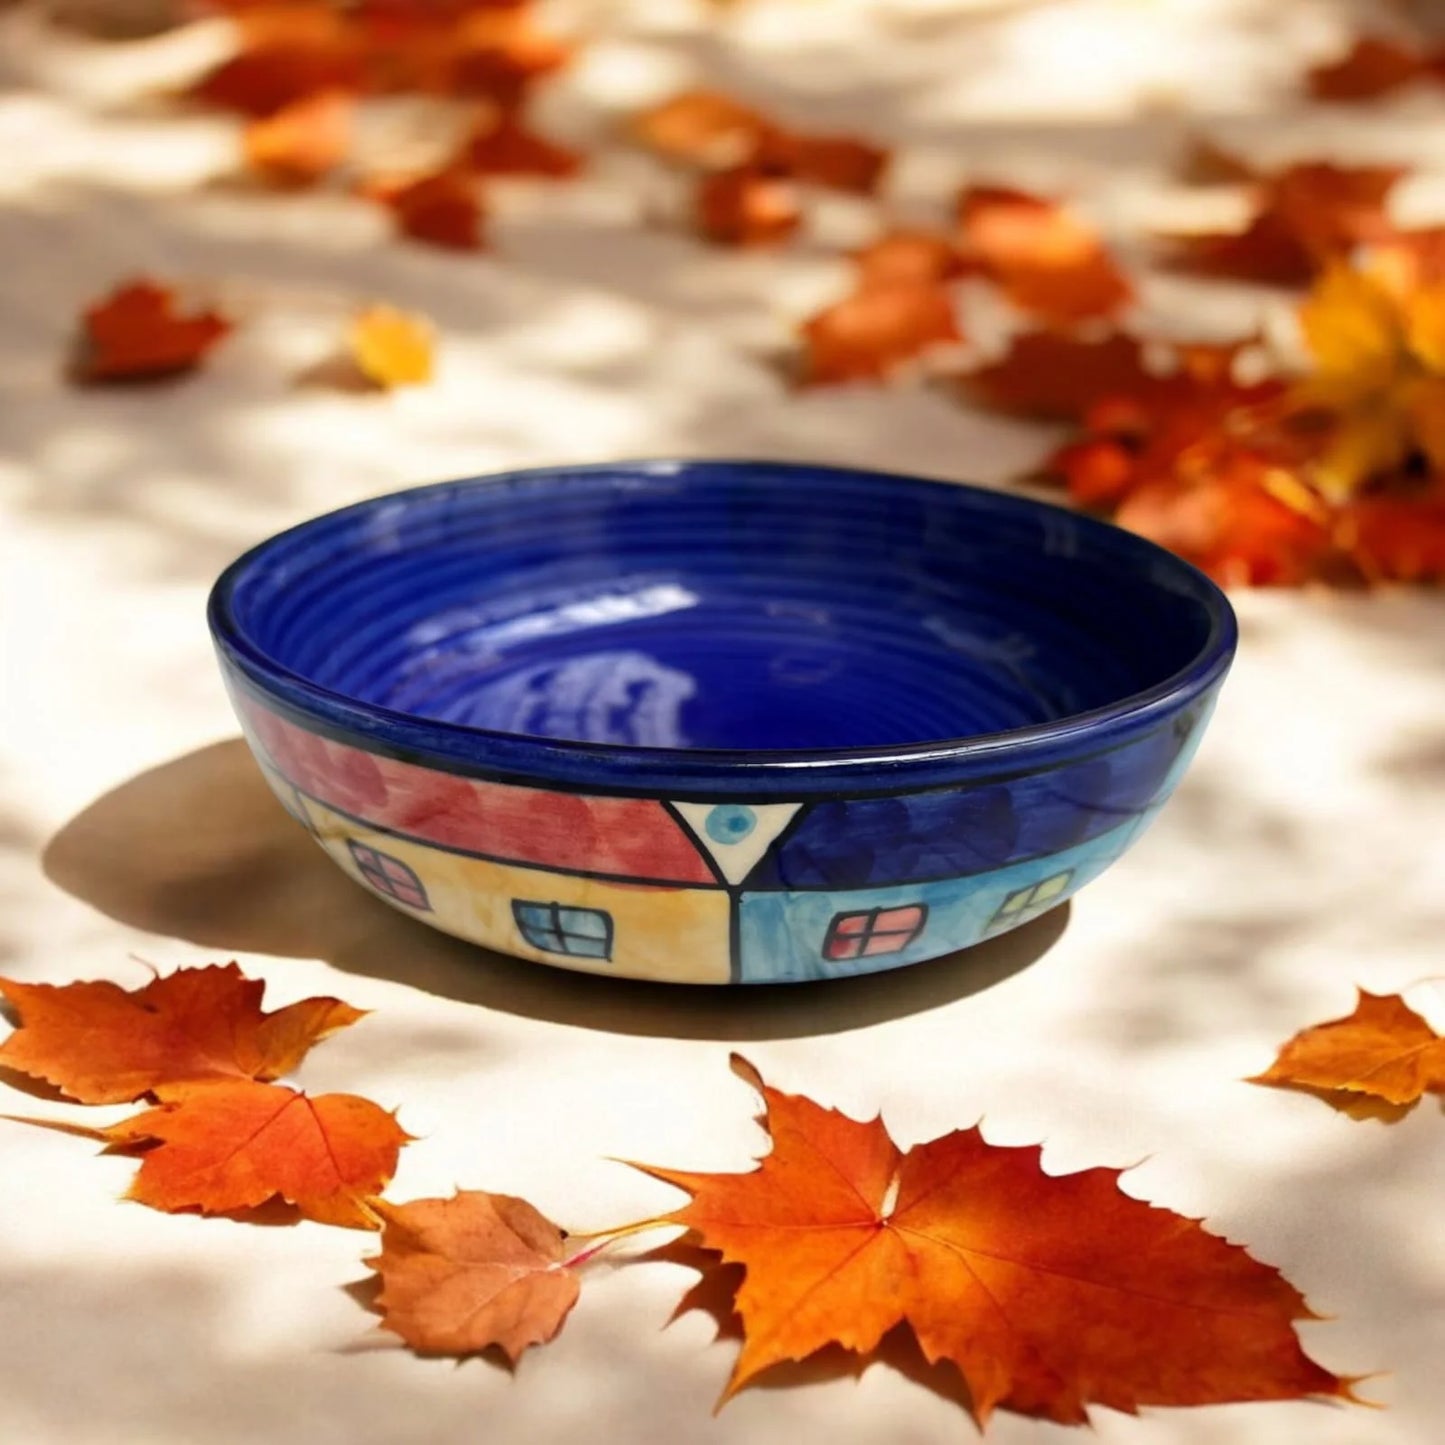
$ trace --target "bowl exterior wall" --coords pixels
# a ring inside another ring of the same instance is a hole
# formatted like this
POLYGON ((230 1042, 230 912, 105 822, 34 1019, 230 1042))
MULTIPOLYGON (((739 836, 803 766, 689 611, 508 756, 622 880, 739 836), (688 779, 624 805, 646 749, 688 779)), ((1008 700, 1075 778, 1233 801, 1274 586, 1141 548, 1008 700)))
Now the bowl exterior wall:
POLYGON ((1122 854, 1153 819, 1182 776, 1203 732, 1220 680, 1187 699, 1144 732, 1080 745, 1075 755, 1045 768, 1011 772, 1003 756, 996 774, 950 787, 799 797, 734 796, 576 790, 488 772, 484 760, 466 771, 336 730, 256 688, 222 653, 222 665, 247 741, 275 795, 341 868, 369 891, 431 926, 498 951, 543 963, 617 976, 697 984, 792 982, 867 973, 943 956, 1024 924, 1057 906, 1122 854))

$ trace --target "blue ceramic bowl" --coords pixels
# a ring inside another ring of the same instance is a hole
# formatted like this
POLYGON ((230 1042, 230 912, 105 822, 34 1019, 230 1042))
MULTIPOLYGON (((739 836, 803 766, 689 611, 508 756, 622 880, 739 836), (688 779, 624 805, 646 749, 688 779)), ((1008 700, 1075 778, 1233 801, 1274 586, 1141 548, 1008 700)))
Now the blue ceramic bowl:
POLYGON ((228 568, 211 595, 210 619, 223 670, 248 740, 273 790, 344 870, 395 906, 442 930, 530 960, 618 975, 701 983, 799 981, 891 968, 948 953, 1038 917, 1103 870, 1139 836, 1180 779, 1234 653, 1236 626, 1223 594, 1190 566, 1133 535, 1050 506, 978 489, 863 471, 754 462, 647 462, 524 472, 437 485, 376 499, 312 520, 263 543, 228 568))

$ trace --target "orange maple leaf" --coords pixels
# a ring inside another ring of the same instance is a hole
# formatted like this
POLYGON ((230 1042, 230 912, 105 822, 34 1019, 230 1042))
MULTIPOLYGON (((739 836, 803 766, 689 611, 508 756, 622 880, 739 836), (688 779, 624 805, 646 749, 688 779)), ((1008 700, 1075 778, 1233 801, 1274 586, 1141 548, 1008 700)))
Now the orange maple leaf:
POLYGON ((264 981, 247 979, 234 963, 174 971, 130 992, 109 981, 82 981, 60 986, 0 980, 0 994, 17 1010, 21 1024, 0 1046, 0 1065, 46 1081, 81 1103, 98 1104, 132 1101, 157 1090, 226 1079, 272 1080, 292 1071, 314 1043, 360 1019, 365 1014, 332 997, 311 997, 270 1013, 262 1012, 264 981))
POLYGON ((831 305, 804 322, 799 329, 804 348, 800 366, 800 380, 805 384, 826 384, 883 378, 911 359, 939 345, 961 342, 953 300, 946 288, 932 282, 874 283, 831 305))
POLYGON ((1305 308, 1305 333, 1317 362, 1313 373, 1291 382, 1274 375, 1243 384, 1233 374, 1242 351, 1256 343, 1153 345, 1155 367, 1145 367, 1143 343, 1123 332, 1096 342, 1045 332, 1020 335, 1004 359, 961 378, 965 394, 997 409, 1081 423, 1083 431, 1047 457, 1040 472, 1063 482, 1072 501, 1111 514, 1116 522, 1178 552, 1225 585, 1299 585, 1311 581, 1445 581, 1445 484, 1417 474, 1445 458, 1445 286, 1402 291, 1361 273, 1331 270, 1305 308))
POLYGON ((797 230, 802 218, 795 187, 790 181, 747 165, 701 177, 694 201, 697 228, 705 238, 717 244, 743 246, 769 245, 785 240, 797 230))
POLYGON ((895 230, 886 233, 853 255, 860 289, 883 286, 942 283, 966 272, 968 268, 960 256, 954 242, 948 236, 925 230, 895 230))
POLYGON ((1055 450, 1043 465, 1042 472, 1063 479, 1070 498, 1082 507, 1102 511, 1116 506, 1140 484, 1137 452, 1127 440, 1108 434, 1088 433, 1055 450))
POLYGON ((635 116, 630 123, 631 137, 643 146, 671 160, 712 169, 724 169, 739 165, 752 157, 772 126, 760 113, 727 95, 707 90, 691 90, 675 96, 635 116))
POLYGON ((1244 231, 1167 236, 1176 263, 1203 273, 1285 285, 1306 284, 1323 266, 1363 245, 1387 241, 1394 233, 1386 211, 1389 195, 1404 173, 1399 167, 1343 167, 1325 162, 1307 162, 1290 166, 1274 175, 1260 177, 1255 186, 1255 213, 1244 231))
POLYGON ((474 250, 484 246, 485 212, 477 179, 452 166, 394 186, 384 183, 370 187, 370 192, 392 210, 402 234, 445 249, 474 250))
POLYGON ((1268 424, 1278 420, 1286 387, 1273 376, 1247 385, 1236 382, 1233 371, 1240 354, 1254 338, 1235 343, 1174 345, 1168 348, 1169 369, 1137 377, 1129 388, 1097 396, 1081 417, 1086 435, 1055 453, 1045 469, 1063 475, 1075 500, 1092 507, 1115 502, 1146 481, 1162 479, 1196 482, 1240 452, 1254 451, 1263 461, 1270 446, 1277 447, 1276 463, 1285 464, 1284 437, 1271 431, 1268 424), (1118 459, 1128 457, 1129 466, 1121 471, 1118 459))
POLYGON ((1059 204, 1022 191, 997 187, 974 187, 964 192, 959 201, 962 255, 994 280, 1017 307, 1060 325, 1113 315, 1133 300, 1134 290, 1094 231, 1059 204))
POLYGON ((1064 482, 1071 498, 1085 507, 1116 512, 1113 520, 1178 552, 1223 583, 1297 585, 1313 577, 1337 554, 1330 507, 1303 479, 1318 447, 1317 429, 1292 430, 1287 424, 1287 385, 1276 376, 1241 384, 1233 374, 1241 351, 1252 343, 1170 345, 1157 370, 1144 366, 1144 345, 1124 332, 1090 343, 1044 332, 1019 336, 1005 359, 962 378, 968 394, 998 408, 1082 423, 1083 432, 1047 457, 1040 471, 1064 482))
POLYGON ((759 134, 753 160, 759 166, 810 184, 862 195, 873 194, 882 179, 890 159, 889 151, 855 137, 843 135, 810 135, 769 127, 759 134))
POLYGON ((1330 510, 1297 476, 1262 452, 1222 434, 1203 433, 1173 461, 1173 470, 1150 471, 1134 479, 1113 518, 1118 524, 1178 553, 1225 586, 1298 586, 1320 575, 1335 553, 1330 510))
POLYGON ((231 1213, 252 1209, 278 1196, 317 1223, 375 1229, 377 1221, 367 1201, 391 1181, 401 1148, 410 1138, 390 1113, 360 1096, 334 1094, 312 1097, 277 1084, 247 1081, 204 1084, 173 1098, 165 1087, 157 1089, 161 1104, 95 1133, 114 1148, 139 1153, 141 1163, 126 1197, 165 1212, 231 1213))
POLYGON ((1297 433, 1287 425, 1286 383, 1274 376, 1243 384, 1234 377, 1239 355, 1252 341, 1238 343, 1175 345, 1169 348, 1169 368, 1139 377, 1126 389, 1097 396, 1083 415, 1083 434, 1053 453, 1042 470, 1063 480, 1073 501, 1098 509, 1118 509, 1114 520, 1182 554, 1223 583, 1296 585, 1313 576, 1334 553, 1330 508, 1304 481, 1303 471, 1318 444, 1314 432, 1297 433))
POLYGON ((377 1302, 383 1325, 421 1354, 466 1355, 497 1346, 513 1364, 527 1347, 549 1341, 557 1334, 580 1294, 577 1274, 567 1264, 563 1232, 523 1199, 478 1191, 459 1191, 450 1199, 422 1199, 399 1205, 373 1199, 369 1205, 382 1221, 381 1252, 366 1262, 381 1276, 383 1288, 377 1302))
POLYGON ((1420 52, 1391 40, 1373 36, 1358 37, 1346 54, 1334 60, 1314 67, 1306 74, 1309 93, 1320 99, 1345 102, 1362 101, 1380 97, 1420 77, 1427 72, 1426 59, 1420 52))
POLYGON ((434 364, 435 331, 428 318, 380 304, 365 308, 352 322, 347 339, 348 351, 364 377, 378 387, 389 389, 397 386, 422 384, 432 379, 434 364))
POLYGON ((1054 1177, 1042 1171, 1039 1148, 990 1146, 973 1127, 900 1152, 878 1118, 864 1123, 767 1086, 748 1063, 735 1057, 734 1066, 763 1096, 773 1149, 750 1174, 709 1174, 648 1167, 645 1171, 691 1193, 692 1200, 669 1217, 746 1273, 735 1297, 745 1339, 723 1401, 772 1364, 808 1357, 830 1343, 865 1354, 894 1326, 907 1324, 930 1361, 950 1360, 964 1376, 980 1423, 999 1405, 1062 1423, 1085 1423, 1091 1402, 1133 1413, 1141 1406, 1318 1397, 1351 1398, 1350 1384, 1307 1358, 1293 1324, 1311 1316, 1300 1293, 1276 1271, 1187 1218, 1126 1196, 1118 1187, 1118 1171, 1100 1168, 1054 1177))
POLYGON ((1249 1082, 1333 1093, 1369 1094, 1395 1105, 1413 1105, 1427 1092, 1445 1093, 1445 1040, 1397 995, 1376 995, 1359 988, 1355 1010, 1350 1015, 1302 1030, 1284 1045, 1273 1064, 1249 1082))
POLYGON ((352 98, 342 91, 324 91, 293 102, 271 114, 250 121, 242 138, 247 165, 263 179, 282 186, 302 186, 312 184, 340 164, 347 154, 351 141, 355 106, 352 98))
POLYGON ((481 175, 534 176, 558 179, 570 178, 581 168, 582 158, 576 153, 530 130, 513 111, 497 108, 492 115, 478 123, 462 149, 458 163, 481 175))
POLYGON ((175 293, 168 287, 144 278, 123 284, 83 313, 80 345, 70 367, 73 377, 80 381, 93 383, 154 381, 173 377, 194 369, 209 351, 232 330, 232 323, 216 311, 203 311, 187 316, 178 313, 175 293))

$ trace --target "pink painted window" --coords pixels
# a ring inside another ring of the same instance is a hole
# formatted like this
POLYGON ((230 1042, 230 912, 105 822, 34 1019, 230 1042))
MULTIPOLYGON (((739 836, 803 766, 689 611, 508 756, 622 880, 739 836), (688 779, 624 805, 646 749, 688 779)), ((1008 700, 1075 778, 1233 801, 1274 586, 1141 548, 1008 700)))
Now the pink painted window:
POLYGON ((836 914, 831 922, 823 949, 824 958, 842 960, 885 955, 901 951, 918 938, 926 923, 927 907, 921 903, 902 906, 836 914))
POLYGON ((431 907, 424 885, 413 870, 401 860, 353 839, 348 839, 348 847, 360 874, 376 891, 417 910, 431 911, 431 907))

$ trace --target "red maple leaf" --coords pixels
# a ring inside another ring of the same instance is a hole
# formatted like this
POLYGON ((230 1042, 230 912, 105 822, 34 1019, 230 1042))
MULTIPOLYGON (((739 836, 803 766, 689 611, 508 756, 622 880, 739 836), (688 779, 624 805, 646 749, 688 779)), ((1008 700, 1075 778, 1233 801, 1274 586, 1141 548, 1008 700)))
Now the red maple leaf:
POLYGON ((966 396, 990 408, 1022 416, 1059 421, 1081 421, 1092 406, 1105 397, 1132 396, 1151 383, 1152 374, 1145 367, 1143 345, 1131 335, 1120 331, 1099 339, 1085 339, 1049 330, 1016 335, 1004 357, 962 375, 959 383, 966 396))
POLYGON ((340 14, 325 6, 271 5, 250 10, 240 16, 242 46, 238 53, 209 72, 192 88, 191 95, 204 102, 253 116, 265 116, 324 91, 356 91, 364 84, 364 53, 355 31, 340 14))
POLYGON ((1423 485, 1401 484, 1392 489, 1380 489, 1357 497, 1340 508, 1336 536, 1367 580, 1377 582, 1434 583, 1445 581, 1445 478, 1436 477, 1423 485))
POLYGON ((1395 233, 1386 212, 1389 195, 1404 173, 1400 168, 1379 166, 1343 167, 1324 161, 1295 164, 1256 181, 1254 215, 1243 231, 1172 236, 1167 238, 1177 264, 1200 272, 1276 284, 1305 285, 1331 261, 1346 255, 1357 247, 1387 240, 1395 233))
POLYGON ((498 108, 490 116, 478 122, 464 146, 459 159, 460 163, 480 175, 534 176, 558 179, 570 178, 581 168, 582 158, 576 153, 530 130, 514 111, 498 108))
POLYGON ((383 184, 371 190, 394 214, 402 234, 441 248, 457 250, 475 250, 483 247, 485 213, 477 179, 454 166, 394 186, 383 184))
POLYGON ((145 278, 125 283, 83 313, 81 343, 72 364, 72 375, 84 382, 142 382, 169 378, 195 369, 213 347, 229 333, 233 324, 219 312, 207 310, 185 315, 179 311, 173 289, 145 278))
POLYGON ((761 131, 752 160, 760 167, 808 183, 856 194, 872 194, 881 182, 890 158, 888 150, 851 136, 810 135, 771 127, 761 131))
POLYGON ((798 229, 802 219, 795 186, 788 180, 749 165, 706 175, 699 180, 695 197, 695 216, 698 229, 706 239, 723 245, 752 246, 773 244, 787 239, 798 229))
POLYGON ((1307 73, 1307 83, 1311 94, 1320 99, 1347 102, 1375 99, 1413 81, 1427 72, 1427 61, 1421 53, 1394 41, 1374 36, 1363 36, 1341 57, 1313 68, 1307 73))

